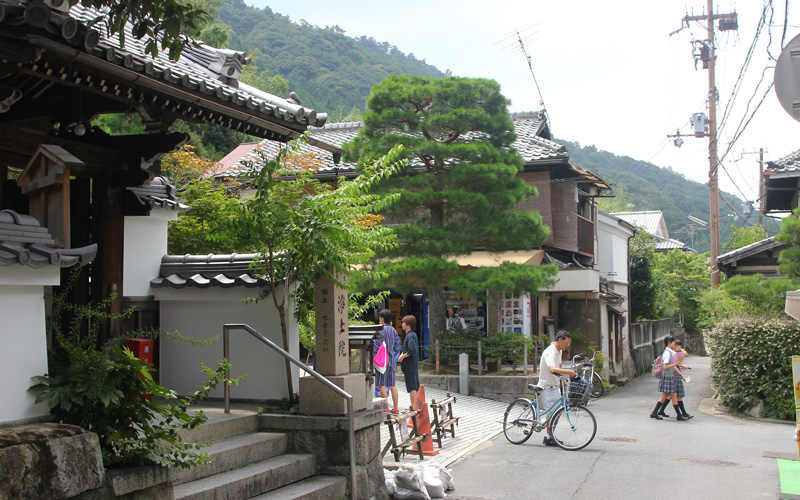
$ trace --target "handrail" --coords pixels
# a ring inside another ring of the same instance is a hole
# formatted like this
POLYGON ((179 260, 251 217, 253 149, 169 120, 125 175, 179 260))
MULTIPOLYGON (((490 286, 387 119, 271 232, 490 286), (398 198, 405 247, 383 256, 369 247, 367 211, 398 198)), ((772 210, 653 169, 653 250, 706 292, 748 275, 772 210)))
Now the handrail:
MULTIPOLYGON (((246 324, 224 324, 223 329, 223 356, 228 364, 230 361, 229 332, 233 329, 240 329, 245 331, 315 378, 327 387, 346 399, 347 403, 349 452, 350 468, 350 499, 357 498, 355 447, 355 424, 354 419, 353 396, 348 393, 297 359, 277 345, 246 324)), ((224 412, 230 414, 230 385, 226 382, 224 386, 224 412)), ((226 380, 230 373, 226 371, 226 380)))

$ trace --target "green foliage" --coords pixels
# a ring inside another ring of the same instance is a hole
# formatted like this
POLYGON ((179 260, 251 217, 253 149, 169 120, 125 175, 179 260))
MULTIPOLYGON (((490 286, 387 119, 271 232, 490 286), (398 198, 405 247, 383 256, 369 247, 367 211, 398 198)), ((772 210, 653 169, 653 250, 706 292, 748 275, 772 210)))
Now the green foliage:
POLYGON ((654 260, 653 273, 657 287, 659 317, 671 317, 678 313, 683 313, 684 321, 684 327, 691 332, 699 332, 698 323, 701 319, 702 312, 700 306, 699 299, 700 293, 710 288, 710 277, 707 262, 708 255, 688 253, 676 249, 664 254, 654 254, 654 260))
MULTIPOLYGON (((483 332, 472 330, 465 330, 458 328, 453 329, 440 331, 436 334, 436 338, 439 342, 439 354, 441 362, 452 363, 458 363, 458 358, 461 353, 467 353, 470 360, 477 362, 477 342, 487 340, 483 332)), ((436 356, 435 344, 431 343, 426 348, 430 356, 436 356)))
POLYGON ((208 454, 199 452, 201 445, 185 442, 176 432, 194 428, 206 421, 204 413, 188 414, 188 407, 203 398, 220 383, 226 383, 225 374, 230 365, 220 360, 213 370, 202 365, 202 369, 210 378, 189 397, 179 399, 174 392, 154 382, 151 375, 154 366, 133 356, 132 352, 121 345, 123 338, 118 338, 98 347, 96 327, 82 334, 82 324, 96 325, 102 320, 118 320, 131 314, 132 309, 118 315, 105 312, 112 297, 94 306, 79 306, 67 303, 67 291, 77 283, 80 273, 75 272, 63 293, 53 297, 50 321, 56 350, 50 352, 48 374, 32 378, 35 383, 29 390, 36 395, 36 403, 44 402, 49 406, 51 414, 60 422, 76 425, 96 433, 100 441, 105 467, 134 466, 155 464, 174 467, 186 467, 207 463, 208 454), (72 318, 69 331, 62 333, 61 322, 69 314, 72 318), (165 404, 146 399, 147 394, 169 401, 165 404))
POLYGON ((500 293, 504 292, 518 295, 522 293, 529 293, 538 294, 540 289, 551 288, 556 284, 553 277, 557 275, 558 269, 554 264, 550 264, 539 266, 532 266, 503 261, 499 267, 485 267, 462 273, 448 282, 448 287, 453 290, 459 291, 474 297, 481 296, 485 293, 495 292, 500 293))
POLYGON ((775 239, 788 245, 788 248, 784 249, 779 256, 779 260, 780 264, 777 270, 794 279, 800 278, 800 208, 796 208, 791 216, 786 217, 782 220, 780 233, 776 235, 775 239))
POLYGON ((520 332, 514 332, 512 333, 494 333, 482 339, 482 353, 487 361, 510 361, 515 371, 517 366, 523 364, 525 352, 525 344, 530 341, 520 332))
POLYGON ((248 247, 248 241, 229 233, 229 228, 233 225, 239 200, 226 194, 224 185, 215 186, 208 180, 199 180, 188 183, 179 193, 180 200, 190 207, 188 211, 179 214, 178 220, 169 223, 168 238, 168 251, 172 255, 246 252, 254 250, 252 246, 248 247))
POLYGON ((631 300, 631 315, 635 322, 653 319, 657 319, 657 301, 658 285, 655 280, 652 272, 653 262, 655 258, 655 242, 645 231, 640 229, 630 241, 630 278, 631 300))
MULTIPOLYGON (((509 147, 515 137, 513 124, 508 113, 508 100, 500 93, 498 84, 492 80, 450 77, 439 79, 409 76, 390 76, 372 89, 364 119, 365 126, 354 141, 346 146, 348 156, 362 163, 378 156, 398 145, 403 145, 410 162, 404 174, 381 184, 380 192, 392 194, 403 193, 403 201, 382 212, 393 226, 399 243, 397 247, 379 256, 387 259, 376 264, 390 279, 378 284, 399 290, 412 286, 427 286, 432 295, 444 289, 445 281, 456 274, 459 266, 447 258, 470 253, 478 246, 494 252, 532 249, 543 242, 548 232, 537 212, 516 212, 515 207, 522 201, 537 194, 535 189, 516 176, 524 160, 509 147)), ((510 267, 485 269, 469 278, 475 286, 485 291, 491 279, 501 272, 507 281, 510 267)), ((432 332, 444 330, 445 302, 432 299, 430 315, 432 332)), ((543 281, 552 270, 534 267, 526 271, 527 283, 543 281)))
MULTIPOLYGON (((624 191, 625 204, 608 207, 607 203, 615 203, 601 200, 601 209, 605 211, 624 212, 632 211, 659 210, 663 211, 670 237, 683 241, 693 248, 706 253, 711 248, 708 228, 698 228, 687 218, 687 214, 707 221, 709 212, 709 192, 706 184, 688 179, 668 166, 663 168, 651 163, 597 149, 593 146, 582 146, 578 143, 557 139, 566 145, 573 160, 582 167, 598 175, 604 180, 614 186, 619 198, 620 188, 624 191)), ((729 241, 733 228, 751 225, 753 220, 739 218, 730 207, 741 207, 744 201, 729 193, 721 193, 720 212, 720 241, 729 241)), ((767 220, 767 233, 771 235, 778 232, 778 223, 767 220)))
POLYGON ((387 76, 393 74, 411 74, 440 77, 443 72, 410 54, 405 54, 392 45, 368 37, 350 38, 337 26, 317 27, 303 21, 293 22, 289 17, 273 12, 270 8, 259 9, 246 5, 243 0, 228 0, 219 9, 219 21, 232 27, 230 43, 232 48, 250 51, 257 47, 263 56, 254 61, 256 72, 282 76, 289 82, 289 87, 299 95, 302 104, 329 113, 331 121, 342 121, 355 108, 362 111, 371 88, 387 76))
MULTIPOLYGON (((289 149, 282 149, 276 158, 268 158, 263 154, 258 164, 262 166, 249 175, 256 192, 236 207, 232 233, 259 254, 252 264, 256 273, 267 280, 269 284, 253 301, 271 299, 281 318, 283 349, 290 350, 286 319, 287 312, 293 312, 299 321, 307 319, 314 306, 315 281, 322 276, 328 276, 340 282, 343 275, 359 274, 355 267, 366 264, 378 251, 385 251, 397 244, 391 229, 381 223, 376 213, 390 206, 399 199, 399 194, 382 195, 368 193, 375 184, 400 171, 405 164, 400 158, 401 148, 395 148, 383 157, 365 166, 361 175, 351 181, 341 179, 335 188, 312 177, 312 170, 287 167, 285 163, 292 149, 298 150, 298 142, 289 149), (287 298, 294 298, 295 311, 287 311, 287 298)), ((294 394, 288 360, 286 365, 289 394, 294 394)))
POLYGON ((294 415, 299 414, 299 404, 295 402, 299 399, 299 395, 295 393, 295 397, 291 399, 287 398, 283 398, 277 405, 266 405, 257 409, 259 414, 279 414, 294 415))
POLYGON ((106 9, 104 14, 91 22, 95 23, 101 21, 105 23, 109 35, 117 33, 120 43, 123 48, 126 41, 124 29, 126 22, 132 22, 133 37, 144 41, 146 53, 155 58, 160 51, 168 50, 170 59, 177 60, 187 44, 192 43, 185 34, 196 31, 210 20, 211 13, 199 2, 176 0, 141 1, 137 0, 70 0, 70 6, 80 2, 83 6, 106 9))
POLYGON ((769 237, 769 236, 763 228, 759 226, 747 226, 745 227, 737 227, 731 228, 731 234, 728 240, 722 244, 722 250, 726 253, 763 240, 769 237))
POLYGON ((756 274, 751 276, 735 276, 723 282, 719 287, 707 290, 700 295, 699 300, 702 310, 700 326, 708 329, 713 328, 715 323, 722 319, 741 316, 757 316, 782 317, 785 304, 785 298, 786 292, 795 289, 795 285, 791 280, 778 278, 764 279, 762 275, 756 274))
POLYGON ((762 318, 729 318, 718 322, 708 335, 708 348, 714 360, 712 382, 726 405, 737 411, 745 411, 756 405, 762 399, 765 403, 765 415, 790 420, 795 418, 792 380, 791 357, 800 353, 800 329, 797 322, 791 319, 762 318))

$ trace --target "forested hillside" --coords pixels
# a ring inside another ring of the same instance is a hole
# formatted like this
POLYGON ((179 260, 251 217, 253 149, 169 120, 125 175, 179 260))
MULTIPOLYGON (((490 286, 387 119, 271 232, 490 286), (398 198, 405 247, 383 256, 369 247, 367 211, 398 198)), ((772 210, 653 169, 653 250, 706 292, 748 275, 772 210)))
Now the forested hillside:
MULTIPOLYGON (((593 146, 583 146, 566 140, 556 139, 566 145, 573 159, 582 167, 598 175, 613 186, 615 193, 619 195, 613 204, 613 211, 632 211, 659 210, 663 211, 671 237, 691 245, 699 251, 707 251, 710 246, 708 229, 699 227, 688 219, 688 214, 708 222, 709 216, 709 193, 707 185, 689 179, 667 168, 662 168, 650 163, 600 150, 593 146), (695 226, 694 235, 690 232, 690 226, 695 226)), ((744 215, 742 199, 723 191, 720 202, 720 240, 723 246, 730 237, 732 228, 757 223, 757 214, 744 215)), ((778 223, 770 221, 767 228, 769 234, 774 234, 781 229, 778 223)))
POLYGON ((294 22, 288 17, 274 12, 268 7, 261 10, 246 5, 243 0, 225 0, 218 10, 219 21, 231 26, 230 47, 250 53, 255 49, 259 51, 253 63, 270 74, 279 74, 289 80, 289 88, 297 93, 303 105, 328 112, 334 120, 339 120, 349 114, 354 108, 363 111, 366 97, 373 86, 391 74, 409 74, 438 77, 444 76, 443 72, 410 54, 406 55, 390 43, 377 41, 370 37, 350 38, 338 26, 316 27, 302 21, 294 22))

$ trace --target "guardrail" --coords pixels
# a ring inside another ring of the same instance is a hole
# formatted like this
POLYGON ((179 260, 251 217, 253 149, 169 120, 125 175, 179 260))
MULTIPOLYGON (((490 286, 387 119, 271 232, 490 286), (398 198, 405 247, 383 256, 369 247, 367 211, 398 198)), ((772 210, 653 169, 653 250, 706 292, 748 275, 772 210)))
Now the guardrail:
MULTIPOLYGON (((230 353, 229 338, 231 330, 238 329, 245 331, 315 378, 327 387, 346 399, 347 403, 349 456, 350 464, 350 499, 357 498, 356 466, 355 453, 355 426, 353 402, 353 396, 346 392, 306 365, 246 324, 224 324, 223 329, 223 357, 230 364, 230 353)), ((224 413, 230 413, 230 384, 224 383, 224 413)), ((226 380, 230 373, 226 372, 226 380)))

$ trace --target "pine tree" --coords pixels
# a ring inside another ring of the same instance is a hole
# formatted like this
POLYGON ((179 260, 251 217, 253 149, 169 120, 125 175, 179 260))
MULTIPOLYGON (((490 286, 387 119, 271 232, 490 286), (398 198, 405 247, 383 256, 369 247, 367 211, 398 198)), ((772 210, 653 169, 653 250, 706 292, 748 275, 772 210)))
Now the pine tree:
MULTIPOLYGON (((365 126, 355 141, 348 146, 348 154, 362 162, 378 157, 398 144, 404 145, 409 161, 403 175, 388 179, 380 187, 387 192, 402 192, 403 200, 382 213, 396 232, 399 245, 383 255, 376 265, 391 278, 382 284, 405 292, 414 287, 425 286, 429 294, 429 330, 432 338, 445 329, 446 320, 445 287, 449 279, 459 273, 458 265, 450 257, 468 254, 479 248, 494 252, 531 249, 541 244, 548 232, 537 213, 517 211, 515 207, 522 201, 537 194, 536 189, 516 177, 524 161, 510 146, 515 138, 514 126, 508 112, 509 101, 500 93, 499 84, 491 80, 454 77, 436 78, 408 76, 390 76, 372 89, 364 119, 365 126)), ((541 269, 543 275, 550 275, 550 270, 541 269)))

